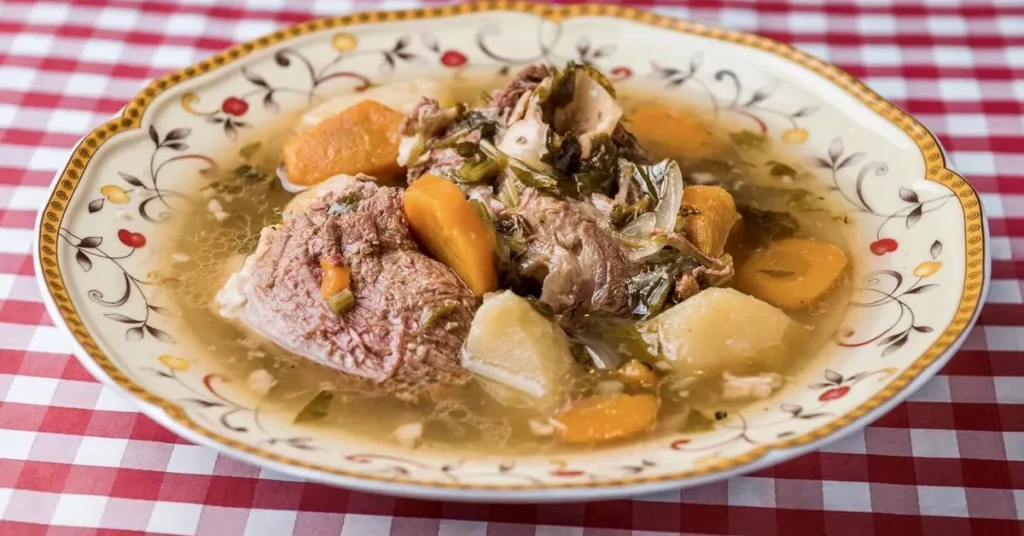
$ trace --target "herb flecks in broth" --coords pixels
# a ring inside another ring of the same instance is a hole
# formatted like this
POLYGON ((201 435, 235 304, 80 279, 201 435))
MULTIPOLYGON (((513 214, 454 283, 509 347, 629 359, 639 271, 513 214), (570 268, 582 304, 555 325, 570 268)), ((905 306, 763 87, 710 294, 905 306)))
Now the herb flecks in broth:
POLYGON ((352 113, 361 99, 346 95, 303 116, 297 130, 245 146, 201 192, 207 203, 188 220, 173 250, 175 281, 166 284, 179 303, 197 351, 215 352, 230 376, 242 379, 263 405, 301 425, 323 427, 404 445, 519 452, 547 452, 714 427, 717 416, 771 395, 822 346, 836 328, 848 294, 841 225, 810 173, 766 136, 706 120, 691 108, 650 93, 616 91, 594 70, 572 64, 562 70, 533 65, 509 81, 409 82, 371 94, 385 111, 352 113), (296 197, 277 181, 283 143, 291 144, 282 175, 313 183, 336 164, 349 173, 376 171, 381 187, 371 177, 333 178, 296 197), (382 162, 379 149, 350 142, 367 123, 405 169, 382 162), (346 162, 309 163, 314 154, 336 155, 346 162), (333 129, 345 127, 348 140, 334 148, 333 129))

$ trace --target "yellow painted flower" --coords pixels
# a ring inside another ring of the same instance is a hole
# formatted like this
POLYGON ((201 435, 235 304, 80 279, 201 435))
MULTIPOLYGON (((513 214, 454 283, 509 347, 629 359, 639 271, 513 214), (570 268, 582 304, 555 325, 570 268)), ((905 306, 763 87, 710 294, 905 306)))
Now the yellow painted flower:
POLYGON ((101 187, 100 192, 109 202, 116 204, 123 204, 129 202, 129 196, 122 188, 112 185, 108 185, 101 187))
POLYGON ((332 44, 335 49, 341 52, 348 52, 354 50, 357 46, 358 42, 356 37, 354 35, 346 33, 335 34, 332 40, 332 44))
POLYGON ((159 357, 159 361, 172 370, 182 372, 187 371, 191 366, 190 362, 183 358, 165 354, 160 356, 159 357))
POLYGON ((927 261, 923 262, 916 267, 913 272, 913 276, 923 278, 928 277, 936 273, 941 267, 942 263, 939 261, 927 261))
POLYGON ((781 140, 785 143, 793 145, 805 143, 810 135, 807 130, 802 128, 792 128, 783 132, 781 140))

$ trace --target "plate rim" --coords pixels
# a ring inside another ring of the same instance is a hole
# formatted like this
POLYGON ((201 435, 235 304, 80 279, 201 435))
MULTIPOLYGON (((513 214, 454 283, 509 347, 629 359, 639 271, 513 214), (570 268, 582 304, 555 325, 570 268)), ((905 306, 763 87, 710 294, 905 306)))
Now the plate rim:
POLYGON ((48 192, 46 205, 38 212, 33 240, 33 258, 37 281, 46 309, 60 331, 70 336, 74 355, 92 375, 162 425, 193 443, 205 445, 230 456, 286 474, 363 491, 416 498, 484 502, 528 502, 614 498, 694 486, 765 468, 808 452, 858 431, 909 397, 934 375, 955 354, 976 322, 990 288, 991 264, 989 229, 978 191, 952 167, 939 139, 920 122, 835 65, 765 37, 617 5, 589 4, 554 6, 525 2, 494 1, 407 10, 367 12, 310 20, 234 46, 190 66, 151 81, 119 113, 81 138, 72 150, 63 169, 57 171, 48 192), (550 484, 485 484, 430 482, 417 479, 364 474, 324 466, 273 453, 222 436, 195 423, 181 407, 152 393, 128 378, 96 345, 67 295, 57 259, 55 236, 88 162, 104 142, 119 133, 140 129, 145 111, 156 98, 177 85, 222 68, 267 47, 322 30, 367 24, 453 17, 491 11, 521 12, 557 21, 583 16, 604 16, 743 45, 782 57, 822 76, 909 136, 920 150, 926 167, 925 179, 943 184, 957 195, 964 213, 965 236, 964 273, 958 311, 935 343, 920 353, 908 368, 872 397, 824 426, 799 436, 762 445, 713 465, 664 475, 550 484), (965 201, 977 202, 977 217, 968 218, 965 201), (967 287, 980 275, 977 292, 967 287), (971 237, 981 238, 978 244, 970 244, 971 237), (971 267, 972 260, 982 260, 979 266, 971 267))

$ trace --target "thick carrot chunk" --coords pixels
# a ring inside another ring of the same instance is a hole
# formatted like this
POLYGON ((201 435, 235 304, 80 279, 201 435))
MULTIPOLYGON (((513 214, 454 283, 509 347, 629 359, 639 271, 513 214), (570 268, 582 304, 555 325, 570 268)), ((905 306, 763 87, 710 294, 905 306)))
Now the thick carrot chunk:
POLYGON ((283 150, 283 159, 289 183, 299 186, 312 186, 332 176, 341 174, 350 175, 361 173, 385 179, 400 172, 401 168, 397 165, 398 148, 401 136, 399 130, 404 118, 403 114, 374 101, 367 100, 358 103, 323 121, 316 126, 292 137, 286 143, 283 150))
POLYGON ((497 288, 497 273, 495 265, 495 234, 493 228, 485 224, 458 187, 445 179, 427 175, 420 178, 406 190, 404 198, 404 211, 414 236, 431 255, 450 267, 459 275, 471 290, 478 296, 497 288))
POLYGON ((773 242, 766 248, 753 252, 737 271, 736 285, 738 289, 783 309, 797 309, 808 306, 840 282, 848 260, 841 249, 828 243, 802 238, 787 238, 773 242))
POLYGON ((655 425, 659 408, 658 400, 651 394, 628 395, 619 393, 610 395, 602 395, 581 400, 566 411, 554 417, 559 439, 568 443, 598 443, 631 437, 651 430, 655 425))

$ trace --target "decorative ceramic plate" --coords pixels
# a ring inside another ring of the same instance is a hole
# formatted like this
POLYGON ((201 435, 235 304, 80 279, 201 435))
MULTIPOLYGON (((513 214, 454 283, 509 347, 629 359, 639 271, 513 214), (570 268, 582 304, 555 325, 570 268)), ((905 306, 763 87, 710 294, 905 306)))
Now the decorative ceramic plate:
POLYGON ((58 176, 39 222, 37 255, 41 286, 51 316, 74 337, 76 353, 90 372, 136 402, 150 417, 191 441, 285 473, 362 490, 440 499, 507 501, 562 501, 613 497, 695 485, 774 464, 822 446, 882 415, 929 379, 962 343, 982 304, 990 271, 985 222, 977 193, 950 166, 935 136, 910 116, 834 66, 769 39, 614 6, 549 7, 518 3, 489 3, 387 13, 369 13, 311 21, 235 47, 149 84, 121 113, 83 138, 58 176), (278 415, 259 414, 258 397, 247 390, 244 379, 227 376, 213 351, 188 347, 157 286, 149 280, 189 192, 211 167, 234 165, 218 156, 236 155, 263 125, 276 124, 328 96, 412 76, 461 76, 469 69, 506 73, 531 62, 591 62, 619 84, 643 84, 694 102, 709 114, 745 121, 752 135, 773 137, 807 162, 850 217, 848 242, 856 249, 852 305, 840 331, 817 358, 770 399, 721 420, 712 432, 668 437, 554 459, 530 456, 494 458, 377 444, 325 430, 300 428, 278 415))

